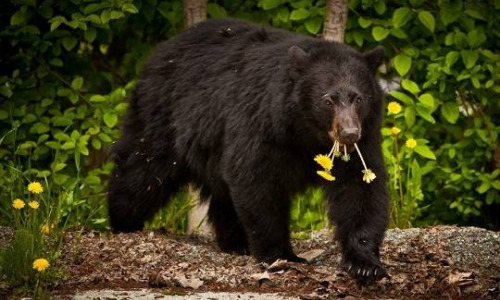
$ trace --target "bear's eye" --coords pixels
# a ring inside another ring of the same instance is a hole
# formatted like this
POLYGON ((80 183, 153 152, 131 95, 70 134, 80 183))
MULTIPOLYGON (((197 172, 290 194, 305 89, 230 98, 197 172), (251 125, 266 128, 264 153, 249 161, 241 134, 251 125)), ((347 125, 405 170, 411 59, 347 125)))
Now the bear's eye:
POLYGON ((361 97, 357 96, 359 97, 356 97, 355 102, 359 104, 359 103, 363 102, 362 101, 361 97))
POLYGON ((325 102, 326 105, 331 106, 334 104, 331 95, 327 94, 326 94, 322 96, 322 98, 325 102))

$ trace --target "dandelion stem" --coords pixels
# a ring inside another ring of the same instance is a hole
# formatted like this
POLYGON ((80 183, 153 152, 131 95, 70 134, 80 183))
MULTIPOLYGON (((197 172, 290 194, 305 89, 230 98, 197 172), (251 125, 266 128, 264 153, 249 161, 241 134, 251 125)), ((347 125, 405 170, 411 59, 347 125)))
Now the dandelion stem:
POLYGON ((333 145, 331 150, 330 151, 327 156, 330 157, 332 156, 337 146, 338 142, 336 140, 333 145))
POLYGON ((40 279, 41 273, 38 273, 37 283, 36 286, 34 294, 34 300, 36 300, 38 296, 38 292, 40 283, 40 279))
POLYGON ((347 148, 345 144, 344 145, 343 149, 344 147, 344 155, 348 156, 347 155, 347 148))
POLYGON ((365 170, 367 170, 368 169, 365 162, 360 150, 357 144, 355 142, 354 145, 359 156, 361 160, 365 170))

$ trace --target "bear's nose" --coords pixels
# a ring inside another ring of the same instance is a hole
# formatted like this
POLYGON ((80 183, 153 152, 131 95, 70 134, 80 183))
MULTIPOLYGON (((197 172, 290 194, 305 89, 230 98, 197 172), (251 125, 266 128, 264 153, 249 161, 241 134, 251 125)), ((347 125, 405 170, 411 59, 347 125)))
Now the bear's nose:
POLYGON ((359 129, 356 127, 350 127, 346 128, 342 128, 339 133, 339 138, 341 143, 343 144, 350 145, 356 143, 359 139, 360 138, 359 129))

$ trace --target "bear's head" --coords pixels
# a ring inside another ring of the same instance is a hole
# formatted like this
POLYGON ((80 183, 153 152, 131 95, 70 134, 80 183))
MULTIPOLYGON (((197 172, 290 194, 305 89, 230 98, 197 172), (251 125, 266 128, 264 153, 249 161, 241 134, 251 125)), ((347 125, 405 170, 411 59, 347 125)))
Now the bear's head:
POLYGON ((290 47, 288 51, 289 66, 289 75, 294 87, 294 94, 300 106, 301 115, 299 122, 303 122, 302 127, 307 128, 307 132, 316 131, 313 135, 321 139, 323 143, 330 143, 329 139, 339 141, 341 146, 346 145, 350 152, 354 143, 358 142, 363 136, 363 128, 377 127, 381 117, 382 93, 374 75, 383 60, 384 52, 382 46, 365 53, 361 53, 345 45, 332 42, 320 41, 311 44, 290 47))

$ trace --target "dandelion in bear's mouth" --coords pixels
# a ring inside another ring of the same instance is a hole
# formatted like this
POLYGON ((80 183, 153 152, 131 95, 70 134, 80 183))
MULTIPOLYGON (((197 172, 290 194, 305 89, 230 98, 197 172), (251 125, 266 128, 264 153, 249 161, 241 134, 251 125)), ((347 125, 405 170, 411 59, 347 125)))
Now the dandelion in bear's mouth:
MULTIPOLYGON (((330 152, 326 155, 321 154, 315 156, 314 160, 325 170, 316 171, 318 175, 329 181, 333 181, 337 178, 331 174, 331 170, 333 169, 335 157, 343 156, 341 158, 344 162, 348 162, 350 160, 350 156, 347 152, 347 147, 345 144, 343 147, 344 154, 342 155, 340 151, 340 143, 335 140, 333 146, 330 152)), ((358 145, 354 142, 354 146, 359 156, 364 168, 362 171, 363 175, 363 179, 366 183, 370 183, 376 179, 376 175, 372 170, 367 167, 358 145)))
POLYGON ((354 145, 357 152, 360 158, 364 168, 364 170, 362 170, 363 176, 363 181, 367 182, 365 183, 371 183, 374 179, 375 181, 376 176, 374 172, 371 169, 367 168, 366 164, 359 148, 357 144, 355 143, 354 145))
POLYGON ((314 161, 315 161, 322 167, 326 170, 331 170, 333 166, 333 162, 331 158, 326 155, 325 155, 320 154, 315 156, 314 161))
POLYGON ((348 162, 350 160, 350 156, 347 152, 347 148, 345 144, 344 147, 344 155, 342 155, 342 159, 344 162, 348 162))
POLYGON ((335 179, 335 178, 332 174, 327 171, 319 170, 321 171, 317 171, 317 174, 324 178, 325 179, 329 181, 334 181, 335 179))

